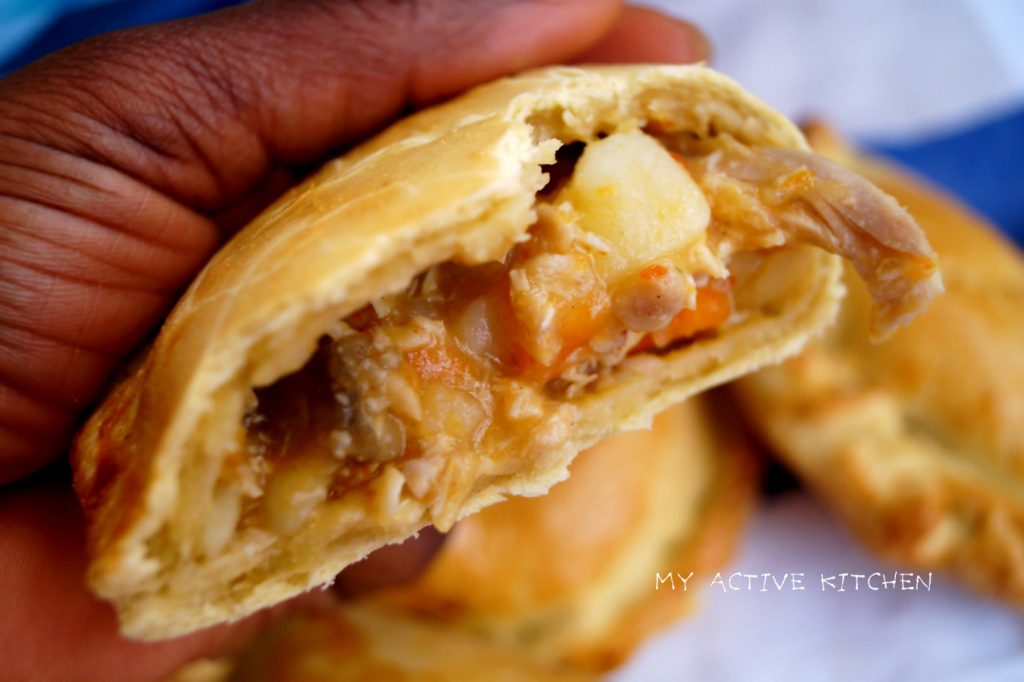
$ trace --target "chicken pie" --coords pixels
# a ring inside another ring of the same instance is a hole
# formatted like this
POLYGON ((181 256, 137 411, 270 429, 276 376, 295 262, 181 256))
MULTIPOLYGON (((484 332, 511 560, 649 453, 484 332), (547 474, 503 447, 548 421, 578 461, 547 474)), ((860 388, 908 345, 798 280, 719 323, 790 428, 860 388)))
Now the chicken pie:
POLYGON ((511 495, 538 495, 563 478, 574 454, 617 432, 644 426, 660 411, 685 397, 792 354, 832 319, 841 293, 839 253, 865 278, 876 304, 870 327, 880 337, 921 309, 940 287, 934 254, 913 221, 892 199, 855 175, 810 152, 797 128, 725 77, 700 66, 548 68, 487 84, 451 101, 410 116, 324 168, 280 199, 220 250, 184 294, 140 365, 112 393, 82 431, 74 459, 76 485, 88 519, 91 586, 117 606, 125 634, 140 638, 168 637, 241 616, 329 580, 344 566, 431 523, 447 530, 456 520, 511 495))

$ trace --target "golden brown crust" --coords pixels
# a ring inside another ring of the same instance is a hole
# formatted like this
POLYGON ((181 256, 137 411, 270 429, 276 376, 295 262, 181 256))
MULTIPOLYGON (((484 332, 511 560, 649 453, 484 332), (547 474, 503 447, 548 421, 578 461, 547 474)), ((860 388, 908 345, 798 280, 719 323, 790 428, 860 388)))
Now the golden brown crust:
MULTIPOLYGON (((495 82, 444 105, 412 116, 340 159, 282 198, 220 251, 189 289, 165 324, 148 356, 83 430, 74 457, 77 489, 87 512, 93 590, 117 605, 124 633, 141 638, 166 637, 241 616, 329 580, 338 570, 384 544, 401 540, 428 523, 451 524, 456 518, 436 518, 415 500, 403 500, 394 513, 381 518, 360 494, 319 505, 299 533, 281 538, 255 527, 236 532, 224 550, 205 559, 200 546, 224 460, 240 446, 239 426, 250 387, 265 385, 302 365, 331 323, 375 297, 397 290, 430 264, 450 260, 474 263, 500 257, 533 220, 534 195, 544 181, 539 164, 551 162, 558 143, 552 138, 587 139, 602 131, 657 118, 703 133, 711 126, 746 143, 803 148, 801 135, 784 119, 725 78, 702 67, 607 67, 590 69, 554 68, 495 82)), ((562 478, 574 454, 619 430, 641 427, 667 405, 794 352, 832 317, 840 294, 837 259, 810 247, 793 247, 798 263, 777 306, 668 355, 631 358, 600 388, 573 402, 578 415, 569 437, 537 459, 453 479, 444 491, 461 517, 510 495, 536 495, 562 478)), ((481 462, 491 462, 497 453, 482 453, 481 462)))
POLYGON ((692 609, 691 596, 653 591, 655 573, 717 571, 728 559, 757 494, 758 463, 721 402, 722 397, 700 396, 673 407, 656 417, 651 430, 620 434, 579 455, 570 468, 571 477, 540 498, 517 498, 488 508, 458 524, 424 574, 412 584, 374 595, 371 599, 463 625, 467 629, 590 670, 606 670, 621 664, 639 644, 692 609))
POLYGON ((447 626, 385 609, 365 605, 317 609, 293 615, 265 630, 234 660, 199 661, 180 671, 167 682, 435 682, 470 680, 492 680, 532 682, 558 681, 583 682, 595 679, 586 674, 551 663, 537 660, 524 651, 508 649, 447 626))
MULTIPOLYGON (((701 496, 696 522, 690 533, 679 538, 666 548, 660 572, 664 575, 670 571, 684 575, 706 575, 721 569, 732 559, 757 501, 761 478, 761 462, 736 419, 734 406, 723 393, 713 392, 687 402, 701 401, 702 405, 689 408, 701 412, 703 446, 709 449, 714 470, 701 496)), ((568 660, 587 669, 607 670, 624 663, 633 652, 649 638, 670 626, 697 606, 695 597, 690 593, 647 592, 642 598, 622 609, 617 621, 601 638, 582 643, 570 652, 568 660)), ((697 441, 690 441, 689 448, 697 448, 697 441)))
POLYGON ((927 312, 887 342, 877 346, 866 345, 856 329, 866 317, 868 304, 861 286, 847 273, 850 292, 837 324, 822 341, 811 344, 798 358, 739 381, 736 390, 751 417, 785 460, 846 518, 870 547, 902 563, 949 570, 978 589, 1024 605, 1024 507, 1021 503, 1024 447, 1024 259, 1014 246, 961 205, 895 168, 853 152, 819 126, 808 133, 814 143, 898 198, 918 221, 939 254, 947 293, 935 301, 927 312))

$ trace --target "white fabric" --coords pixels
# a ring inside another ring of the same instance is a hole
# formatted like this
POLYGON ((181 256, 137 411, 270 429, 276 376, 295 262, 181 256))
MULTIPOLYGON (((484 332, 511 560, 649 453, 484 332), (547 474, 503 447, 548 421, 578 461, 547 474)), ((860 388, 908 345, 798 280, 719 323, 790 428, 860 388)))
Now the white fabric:
MULTIPOLYGON (((762 505, 733 564, 722 572, 769 573, 781 584, 785 573, 804 573, 804 591, 759 591, 763 583, 755 580, 755 589, 724 593, 719 586, 710 587, 714 574, 694 575, 687 583, 688 589, 700 588, 700 605, 696 614, 647 644, 624 668, 609 677, 616 682, 675 680, 714 682, 1017 682, 1024 680, 1024 618, 1016 611, 966 591, 936 574, 932 576, 930 591, 870 591, 862 581, 860 591, 821 590, 821 575, 886 573, 890 577, 895 568, 865 554, 827 511, 800 492, 762 505)), ((663 585, 658 591, 659 597, 674 598, 663 585)), ((653 591, 656 576, 637 576, 648 580, 653 591)))
POLYGON ((1010 0, 640 0, 644 3, 697 23, 709 35, 714 49, 714 65, 732 76, 790 116, 823 115, 850 134, 876 139, 927 136, 1024 102, 1024 1, 1010 0))

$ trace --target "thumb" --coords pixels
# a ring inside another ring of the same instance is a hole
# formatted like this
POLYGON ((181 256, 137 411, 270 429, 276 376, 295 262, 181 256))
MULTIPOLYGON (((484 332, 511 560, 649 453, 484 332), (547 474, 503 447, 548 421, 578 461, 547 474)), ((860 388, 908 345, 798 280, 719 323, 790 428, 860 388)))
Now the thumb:
POLYGON ((148 334, 224 235, 226 214, 242 220, 275 195, 295 176, 294 164, 307 163, 378 128, 406 108, 444 97, 475 83, 528 66, 566 60, 598 40, 614 20, 619 7, 615 0, 390 2, 266 0, 204 16, 110 34, 64 49, 0 81, 0 266, 0 483, 23 476, 66 448, 80 411, 89 405, 122 358, 148 334))
POLYGON ((183 203, 208 209, 221 206, 265 171, 269 162, 304 163, 381 126, 405 107, 433 101, 499 75, 530 66, 569 59, 598 40, 611 25, 620 8, 615 0, 570 0, 477 2, 473 0, 384 2, 267 0, 204 16, 111 34, 73 46, 16 74, 5 86, 6 94, 22 101, 22 110, 45 102, 46 113, 21 112, 43 126, 47 140, 126 172, 183 203))

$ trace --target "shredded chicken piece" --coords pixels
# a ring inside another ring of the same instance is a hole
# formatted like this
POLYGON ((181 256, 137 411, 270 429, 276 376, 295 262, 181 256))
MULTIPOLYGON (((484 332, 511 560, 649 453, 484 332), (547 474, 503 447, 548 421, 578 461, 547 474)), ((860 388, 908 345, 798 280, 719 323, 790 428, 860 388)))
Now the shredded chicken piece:
POLYGON ((895 200, 859 176, 816 154, 796 150, 746 147, 724 136, 711 154, 688 159, 688 169, 709 200, 715 221, 726 235, 733 228, 769 233, 779 231, 847 258, 865 282, 876 304, 871 321, 871 337, 880 342, 923 310, 931 299, 943 290, 936 256, 918 225, 895 200))

